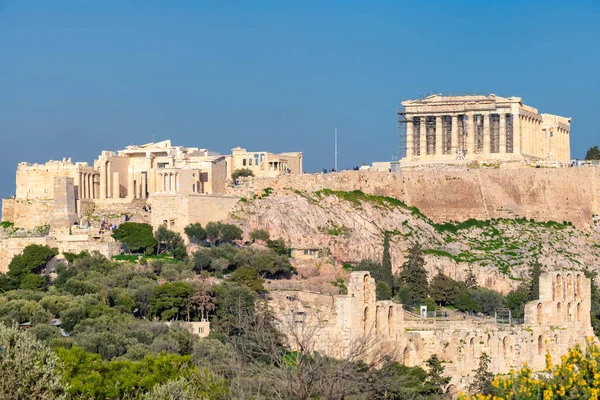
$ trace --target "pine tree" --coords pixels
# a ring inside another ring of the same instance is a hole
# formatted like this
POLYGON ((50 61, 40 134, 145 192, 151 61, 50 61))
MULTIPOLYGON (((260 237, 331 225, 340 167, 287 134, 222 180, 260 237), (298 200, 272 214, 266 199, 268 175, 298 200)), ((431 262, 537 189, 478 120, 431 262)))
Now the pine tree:
POLYGON ((467 270, 467 273, 465 281, 465 285, 469 290, 478 286, 476 277, 473 271, 473 266, 471 265, 470 264, 467 270))
POLYGON ((542 266, 537 259, 536 259, 530 267, 529 271, 530 275, 529 285, 527 299, 528 301, 539 300, 539 282, 540 276, 542 272, 542 266))
POLYGON ((475 374, 473 381, 469 387, 470 392, 474 394, 490 395, 494 395, 494 387, 492 386, 492 382, 494 375, 489 371, 489 366, 491 359, 486 353, 482 353, 482 354, 479 358, 479 365, 477 370, 474 370, 475 374))
POLYGON ((382 265, 382 280, 392 288, 392 295, 395 294, 396 290, 394 283, 390 250, 390 235, 388 231, 385 231, 384 234, 383 248, 382 265))
POLYGON ((407 296, 412 303, 422 302, 428 296, 428 288, 427 273, 424 267, 425 263, 421 248, 418 244, 413 245, 409 251, 408 257, 404 263, 403 263, 399 278, 401 284, 407 292, 407 296))

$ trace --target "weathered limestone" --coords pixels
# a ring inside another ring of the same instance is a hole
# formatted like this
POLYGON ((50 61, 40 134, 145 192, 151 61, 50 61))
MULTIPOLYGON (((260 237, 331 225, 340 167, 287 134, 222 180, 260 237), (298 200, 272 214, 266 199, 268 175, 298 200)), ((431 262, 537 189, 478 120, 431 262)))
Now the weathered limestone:
MULTIPOLYGON (((560 168, 486 169, 447 171, 428 170, 424 171, 408 170, 396 173, 348 171, 332 174, 307 174, 300 176, 293 175, 252 180, 252 192, 261 193, 267 186, 275 189, 292 188, 302 191, 316 191, 324 188, 343 191, 360 190, 369 194, 393 197, 411 206, 415 206, 435 222, 462 221, 472 218, 477 219, 526 217, 538 221, 570 221, 579 228, 590 227, 593 215, 600 215, 600 168, 560 168)), ((245 192, 238 191, 239 196, 248 196, 245 192)))
POLYGON ((73 224, 79 220, 75 209, 75 197, 73 179, 66 177, 54 177, 54 207, 51 224, 52 229, 59 231, 68 231, 73 224))
POLYGON ((391 301, 376 301, 375 283, 368 272, 353 272, 348 283, 348 295, 331 296, 302 292, 271 292, 271 307, 277 315, 281 328, 288 336, 292 347, 299 345, 295 338, 317 351, 336 357, 348 357, 358 344, 368 341, 371 350, 362 355, 366 358, 379 351, 384 351, 396 360, 410 366, 423 365, 428 358, 435 353, 445 364, 447 374, 453 378, 451 384, 458 388, 465 388, 478 366, 480 354, 485 353, 491 357, 490 369, 494 374, 505 373, 526 363, 535 370, 542 370, 545 365, 545 357, 548 352, 555 361, 576 344, 585 345, 586 338, 595 337, 590 322, 590 281, 582 272, 554 271, 541 274, 540 280, 540 299, 526 304, 524 325, 519 325, 507 320, 481 319, 423 318, 403 310, 402 305, 391 301))
POLYGON ((151 223, 154 228, 163 225, 169 229, 179 232, 185 237, 183 229, 191 223, 199 222, 205 225, 209 222, 216 222, 225 219, 238 202, 240 197, 226 196, 218 196, 214 195, 210 196, 195 194, 159 193, 151 196, 148 203, 152 207, 151 219, 151 223))
POLYGON ((492 94, 488 96, 471 95, 465 96, 454 96, 434 95, 422 100, 412 100, 401 102, 404 109, 399 111, 400 116, 406 119, 407 127, 407 149, 403 163, 407 165, 424 162, 447 162, 465 159, 469 161, 510 161, 528 159, 570 161, 569 135, 571 119, 549 114, 538 114, 537 109, 523 104, 522 99, 518 97, 503 98, 492 94), (444 138, 442 122, 444 118, 450 119, 451 147, 450 152, 441 143, 444 138), (466 127, 466 141, 455 138, 459 131, 457 127, 459 123, 466 127), (427 120, 436 121, 429 126, 427 120))

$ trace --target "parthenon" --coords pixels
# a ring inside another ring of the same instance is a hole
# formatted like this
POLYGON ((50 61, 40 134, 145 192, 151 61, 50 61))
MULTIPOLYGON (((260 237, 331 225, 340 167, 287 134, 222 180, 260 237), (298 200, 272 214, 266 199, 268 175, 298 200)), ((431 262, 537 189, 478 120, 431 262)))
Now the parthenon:
POLYGON ((434 95, 421 100, 410 100, 402 102, 403 109, 398 110, 400 121, 406 123, 406 155, 402 162, 445 162, 457 160, 484 161, 543 160, 566 161, 570 160, 570 118, 547 114, 539 114, 537 109, 524 104, 521 97, 500 97, 493 94, 488 96, 476 95, 452 96, 434 95))

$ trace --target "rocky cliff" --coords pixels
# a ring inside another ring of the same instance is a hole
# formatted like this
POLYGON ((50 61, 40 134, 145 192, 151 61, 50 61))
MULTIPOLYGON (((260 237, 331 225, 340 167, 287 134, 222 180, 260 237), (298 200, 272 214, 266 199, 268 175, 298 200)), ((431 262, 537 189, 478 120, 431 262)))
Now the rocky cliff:
POLYGON ((415 207, 410 207, 396 198, 367 194, 360 191, 339 191, 324 189, 313 191, 281 188, 276 190, 266 189, 259 195, 243 199, 232 213, 231 218, 242 226, 247 234, 255 228, 268 229, 272 238, 281 238, 294 248, 328 249, 333 260, 338 263, 355 263, 364 259, 381 260, 383 232, 390 231, 393 268, 399 269, 413 243, 420 243, 424 250, 430 277, 435 275, 438 269, 455 279, 464 280, 468 265, 473 265, 480 285, 505 293, 516 286, 521 278, 525 277, 530 263, 536 258, 549 269, 569 269, 598 268, 600 264, 600 237, 598 217, 590 215, 589 229, 581 230, 569 222, 538 221, 521 218, 503 218, 483 220, 469 220, 459 223, 436 223, 415 207))
POLYGON ((269 187, 275 189, 292 188, 304 191, 327 189, 348 191, 359 190, 369 194, 393 197, 418 208, 435 222, 462 221, 472 218, 478 219, 522 217, 542 221, 568 221, 583 229, 589 229, 594 215, 600 213, 600 168, 535 168, 526 167, 517 169, 501 169, 487 168, 481 169, 406 171, 399 173, 348 171, 338 173, 303 175, 289 175, 276 178, 254 179, 237 190, 239 194, 258 192, 269 187))

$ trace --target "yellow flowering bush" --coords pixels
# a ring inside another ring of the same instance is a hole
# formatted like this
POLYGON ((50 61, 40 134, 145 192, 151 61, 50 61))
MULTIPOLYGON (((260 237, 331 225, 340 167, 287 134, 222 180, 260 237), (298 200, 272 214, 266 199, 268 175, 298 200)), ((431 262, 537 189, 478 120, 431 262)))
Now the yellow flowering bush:
POLYGON ((582 399, 599 400, 600 390, 600 346, 591 340, 588 340, 585 352, 578 346, 571 349, 566 355, 562 356, 559 364, 553 365, 550 355, 546 355, 546 370, 535 374, 529 367, 525 366, 519 370, 513 371, 506 375, 498 376, 491 382, 495 390, 494 395, 488 395, 476 394, 471 396, 464 394, 459 395, 459 400, 547 400, 570 399, 582 399))

